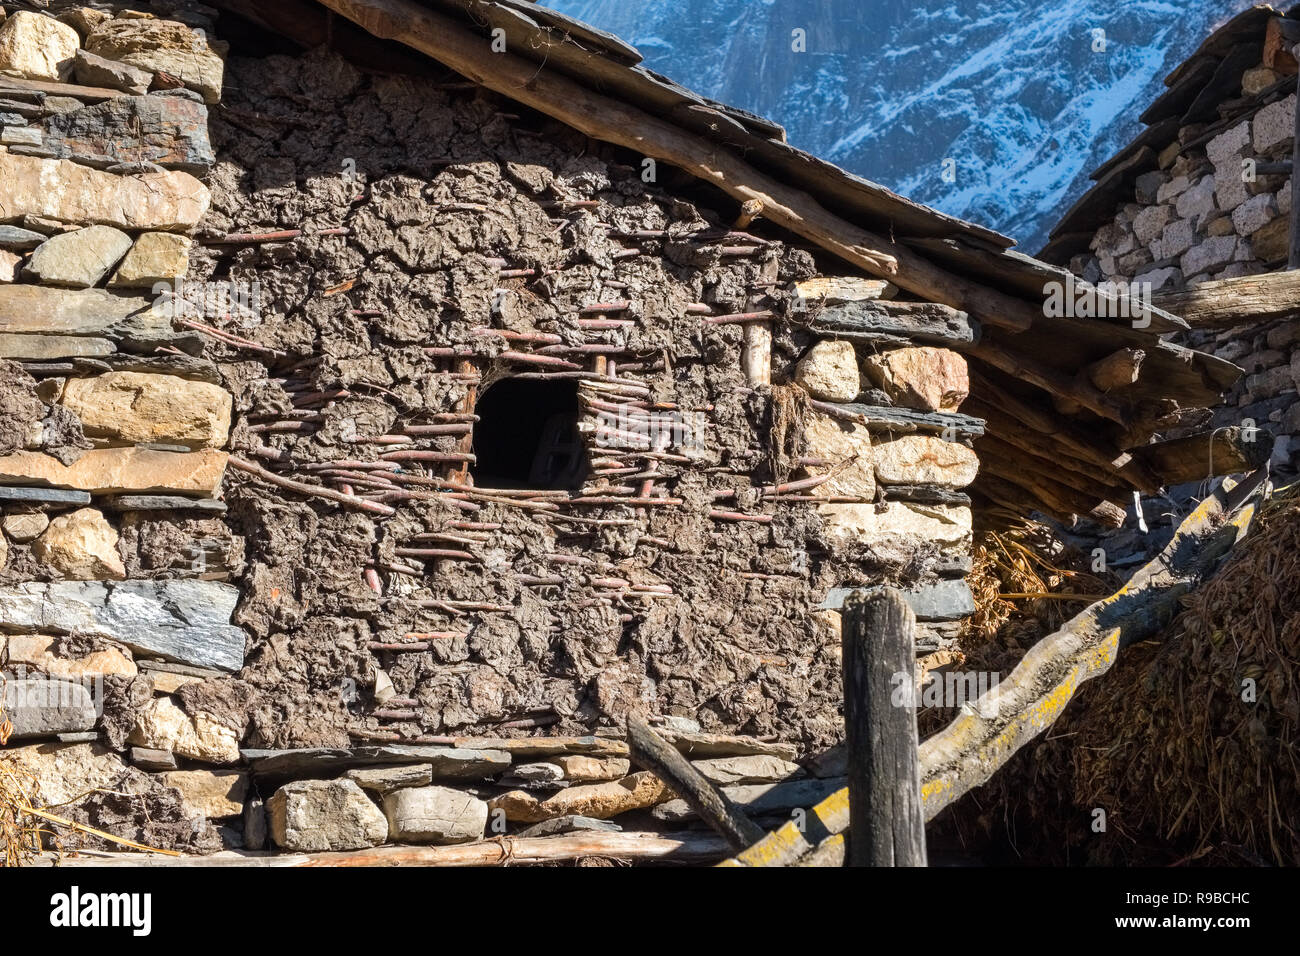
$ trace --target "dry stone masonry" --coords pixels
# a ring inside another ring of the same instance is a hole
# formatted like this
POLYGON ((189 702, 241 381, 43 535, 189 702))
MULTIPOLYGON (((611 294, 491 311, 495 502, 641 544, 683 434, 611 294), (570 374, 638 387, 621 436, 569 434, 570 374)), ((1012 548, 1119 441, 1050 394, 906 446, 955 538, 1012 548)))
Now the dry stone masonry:
POLYGON ((1205 302, 1221 296, 1226 309, 1211 321, 1188 314, 1193 327, 1171 339, 1243 366, 1246 373, 1202 427, 1224 429, 1257 426, 1271 433, 1265 455, 1283 479, 1295 476, 1300 443, 1300 320, 1283 309, 1266 316, 1232 321, 1233 286, 1221 282, 1286 270, 1290 244, 1297 61, 1291 49, 1300 35, 1296 14, 1257 5, 1229 21, 1166 80, 1169 90, 1141 116, 1147 127, 1131 146, 1096 170, 1097 185, 1062 219, 1042 257, 1064 263, 1088 281, 1146 282, 1158 303, 1181 315, 1199 288, 1205 302))

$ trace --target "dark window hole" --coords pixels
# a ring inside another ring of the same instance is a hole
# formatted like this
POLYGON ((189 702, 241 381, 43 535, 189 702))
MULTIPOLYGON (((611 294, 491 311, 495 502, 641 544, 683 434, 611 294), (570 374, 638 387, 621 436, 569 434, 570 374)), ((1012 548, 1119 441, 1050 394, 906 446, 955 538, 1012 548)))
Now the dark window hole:
POLYGON ((579 408, 577 386, 575 382, 505 379, 491 385, 476 402, 475 412, 480 418, 474 427, 473 446, 476 461, 471 470, 475 485, 481 487, 578 490, 588 474, 588 456, 578 428, 579 408))

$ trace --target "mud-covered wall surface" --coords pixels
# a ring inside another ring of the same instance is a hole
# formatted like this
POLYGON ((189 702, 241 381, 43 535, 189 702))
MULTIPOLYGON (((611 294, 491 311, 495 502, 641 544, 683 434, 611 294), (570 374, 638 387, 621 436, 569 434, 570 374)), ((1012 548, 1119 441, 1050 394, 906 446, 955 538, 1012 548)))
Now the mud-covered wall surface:
POLYGON ((773 242, 722 241, 717 214, 676 199, 552 123, 537 131, 511 117, 501 101, 417 79, 362 76, 335 55, 231 61, 227 120, 215 120, 212 234, 304 230, 293 245, 210 248, 190 277, 260 285, 260 308, 240 334, 283 357, 232 348, 221 364, 237 403, 231 449, 280 474, 322 480, 397 509, 388 519, 282 494, 232 473, 226 491, 230 523, 248 546, 237 622, 250 633, 250 652, 236 689, 218 681, 195 692, 245 703, 250 747, 345 746, 351 741, 492 732, 577 734, 619 725, 630 708, 693 717, 707 730, 774 736, 816 749, 837 736, 839 664, 835 637, 811 611, 826 589, 852 578, 878 580, 891 569, 834 561, 807 502, 748 509, 759 521, 710 519, 721 491, 753 504, 755 487, 790 480, 798 455, 772 445, 772 398, 745 385, 739 324, 707 325, 689 315, 693 302, 728 315, 768 306, 777 286, 813 274, 811 256, 773 242), (585 419, 605 431, 589 434, 594 470, 581 491, 597 504, 542 492, 519 507, 492 496, 436 497, 440 478, 466 488, 458 463, 398 459, 390 465, 347 468, 404 450, 456 453, 468 444, 461 435, 395 438, 449 420, 502 377, 520 375, 584 381, 585 419), (650 413, 672 430, 676 413, 699 432, 645 457, 621 434, 650 413), (386 673, 399 706, 376 698, 375 667, 386 673), (457 555, 424 559, 407 551, 432 547, 457 555))
POLYGON ((599 830, 681 831, 699 824, 657 777, 631 768, 622 727, 638 712, 765 824, 842 786, 840 676, 838 603, 847 587, 892 584, 905 589, 917 615, 920 654, 949 646, 970 611, 970 498, 981 422, 956 412, 969 389, 964 360, 945 346, 972 334, 966 314, 905 300, 891 283, 852 275, 686 175, 602 145, 432 66, 415 75, 366 74, 333 52, 230 57, 210 10, 179 0, 165 10, 56 8, 0 25, 0 61, 45 76, 36 90, 0 75, 0 266, 0 655, 0 766, 32 805, 59 806, 65 846, 313 851, 599 830))

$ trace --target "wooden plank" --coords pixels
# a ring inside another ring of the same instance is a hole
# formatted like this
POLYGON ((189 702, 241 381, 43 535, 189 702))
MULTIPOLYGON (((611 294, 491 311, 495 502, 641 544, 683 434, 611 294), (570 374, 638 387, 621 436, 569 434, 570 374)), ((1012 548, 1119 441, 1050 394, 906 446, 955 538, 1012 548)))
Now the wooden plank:
POLYGON ((892 588, 877 593, 855 592, 845 602, 843 613, 842 666, 851 831, 846 864, 853 867, 926 865, 925 835, 917 758, 918 736, 914 706, 897 706, 893 698, 899 673, 904 675, 910 691, 915 658, 915 616, 901 594, 892 588))
POLYGON ((631 761, 659 777, 735 850, 742 849, 762 838, 764 831, 740 811, 719 789, 714 786, 673 746, 658 736, 641 716, 631 715, 626 722, 631 761))
POLYGON ((1204 282, 1187 290, 1157 296, 1154 301, 1160 307, 1184 318, 1193 329, 1220 329, 1257 324, 1276 319, 1300 314, 1300 274, 1292 270, 1204 282))
POLYGON ((1116 166, 1127 161, 1132 155, 1138 152, 1144 147, 1149 147, 1157 153, 1176 140, 1181 123, 1179 116, 1171 116, 1165 119, 1146 127, 1128 146, 1118 152, 1111 158, 1090 173, 1090 178, 1095 181, 1100 179, 1116 166))
MULTIPOLYGON (((1019 749, 1053 725, 1082 683, 1107 672, 1121 648, 1156 635, 1180 610, 1183 596, 1213 575, 1223 557, 1249 530, 1266 477, 1262 470, 1237 486, 1226 480, 1182 522, 1164 551, 1141 569, 1115 594, 1094 604, 1033 647, 1005 680, 975 701, 954 722, 919 747, 924 815, 928 821, 965 793, 990 779, 1019 749)), ((846 787, 809 809, 804 827, 789 822, 722 866, 781 866, 794 864, 832 835, 849 829, 849 795, 846 787)))
POLYGON ((1180 78, 1154 101, 1139 117, 1140 122, 1149 125, 1171 118, 1181 117, 1199 96, 1215 76, 1221 62, 1216 56, 1197 56, 1189 62, 1188 67, 1180 78))
MULTIPOLYGON (((1300 184, 1295 176, 1291 177, 1291 200, 1288 269, 1295 270, 1300 267, 1300 211, 1295 206, 1300 197, 1300 184)), ((1293 145, 1292 168, 1300 168, 1300 135, 1293 135, 1293 145)), ((1300 96, 1297 96, 1295 119, 1293 131, 1300 130, 1300 96)))
POLYGON ((1222 26, 1205 39, 1195 52, 1171 72, 1164 81, 1167 87, 1177 84, 1199 58, 1206 56, 1223 57, 1234 45, 1253 39, 1259 43, 1261 50, 1268 20, 1277 14, 1273 7, 1265 4, 1257 4, 1231 18, 1222 26))
POLYGON ((1193 102, 1189 105, 1181 120, 1181 125, 1186 126, 1201 122, 1214 121, 1218 116, 1217 108, 1220 104, 1240 92, 1244 72, 1259 63, 1261 51, 1258 40, 1237 44, 1226 54, 1193 102))
POLYGON ((1273 442, 1273 435, 1265 428, 1248 430, 1238 426, 1232 426, 1177 439, 1156 442, 1133 449, 1133 454, 1161 476, 1168 485, 1204 480, 1217 476, 1250 472, 1265 465, 1270 458, 1273 442))

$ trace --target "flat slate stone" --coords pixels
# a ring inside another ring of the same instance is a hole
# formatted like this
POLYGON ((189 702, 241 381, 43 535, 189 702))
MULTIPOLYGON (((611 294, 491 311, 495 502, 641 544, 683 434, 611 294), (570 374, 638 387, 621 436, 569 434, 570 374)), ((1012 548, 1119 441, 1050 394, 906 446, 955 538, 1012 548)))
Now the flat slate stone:
POLYGON ((182 579, 167 580, 31 582, 0 589, 0 617, 9 631, 46 634, 79 632, 110 638, 141 654, 154 655, 185 663, 234 672, 244 664, 245 632, 229 622, 240 594, 237 588, 219 582, 182 579))
POLYGON ((474 750, 432 745, 399 745, 395 744, 346 749, 312 748, 280 750, 241 750, 241 757, 250 764, 251 772, 260 777, 302 779, 381 765, 408 764, 426 764, 430 766, 432 781, 461 780, 480 780, 498 775, 509 769, 511 762, 510 754, 497 750, 474 750))
MULTIPOLYGON (((740 811, 751 817, 767 814, 785 814, 797 808, 810 808, 848 784, 845 777, 829 778, 812 778, 785 783, 723 787, 720 791, 735 804, 740 811)), ((695 813, 682 799, 674 799, 655 807, 651 812, 656 819, 672 822, 681 822, 697 818, 695 813)))
POLYGON ((116 345, 110 340, 98 337, 54 335, 0 333, 0 358, 24 361, 33 361, 103 356, 116 353, 116 345))
POLYGON ((81 491, 44 488, 0 486, 0 502, 8 501, 35 504, 89 505, 91 501, 91 495, 87 492, 81 491))
POLYGON ((897 302, 885 300, 865 300, 842 304, 817 307, 809 326, 812 331, 846 339, 868 341, 882 339, 890 341, 900 338, 937 344, 968 343, 979 340, 979 326, 967 313, 936 303, 897 302))
POLYGON ((12 251, 25 251, 34 249, 48 238, 41 233, 11 225, 0 225, 0 248, 12 251))
POLYGON ((577 815, 566 815, 535 824, 516 834, 519 838, 527 838, 557 836, 569 833, 597 831, 606 832, 622 832, 622 827, 612 821, 577 815))
POLYGON ((904 434, 918 432, 941 433, 950 428, 960 437, 978 437, 984 434, 985 422, 981 419, 957 413, 933 413, 898 407, 864 405, 853 403, 816 403, 821 406, 833 407, 836 412, 827 412, 833 416, 850 419, 864 425, 871 430, 882 430, 904 434))
POLYGON ((180 496, 148 495, 122 495, 105 497, 100 503, 105 510, 120 512, 135 511, 166 511, 187 510, 200 511, 215 514, 221 514, 227 512, 227 505, 222 501, 215 499, 197 499, 180 496))
POLYGON ((147 163, 200 175, 207 174, 216 160, 208 137, 208 111, 205 105, 183 98, 140 95, 120 97, 53 116, 46 120, 44 145, 59 159, 73 159, 81 164, 104 169, 122 164, 147 163))
POLYGON ((40 679, 6 680, 0 690, 0 702, 7 717, 13 726, 12 739, 20 739, 89 731, 94 725, 98 716, 94 701, 89 690, 83 685, 67 681, 40 679))
MULTIPOLYGON (((917 621, 958 621, 975 613, 974 599, 969 586, 963 578, 942 579, 943 580, 902 592, 903 598, 913 610, 917 621)), ((842 588, 830 588, 827 598, 819 605, 819 609, 840 610, 848 596, 861 588, 842 588)))

